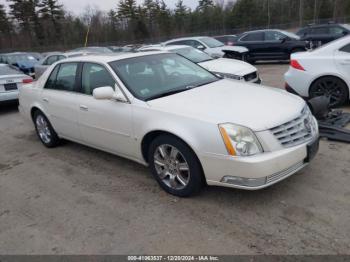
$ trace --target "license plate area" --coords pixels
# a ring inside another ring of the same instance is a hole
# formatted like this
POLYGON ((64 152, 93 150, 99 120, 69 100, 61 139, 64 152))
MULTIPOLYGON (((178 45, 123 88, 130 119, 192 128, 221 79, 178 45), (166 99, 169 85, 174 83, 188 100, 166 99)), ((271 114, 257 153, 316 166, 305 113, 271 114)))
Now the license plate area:
POLYGON ((306 157, 305 162, 309 162, 313 160, 315 157, 319 149, 319 139, 317 139, 317 140, 307 146, 307 159, 306 157))
POLYGON ((4 87, 5 91, 13 91, 18 89, 17 86, 17 84, 15 83, 10 83, 8 84, 4 84, 4 87))

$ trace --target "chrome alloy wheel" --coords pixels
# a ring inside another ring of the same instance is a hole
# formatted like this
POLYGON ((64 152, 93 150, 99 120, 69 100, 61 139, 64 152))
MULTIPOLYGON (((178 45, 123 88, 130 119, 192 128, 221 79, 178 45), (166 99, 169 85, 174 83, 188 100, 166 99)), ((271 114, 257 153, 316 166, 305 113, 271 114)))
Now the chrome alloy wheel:
POLYGON ((36 119, 36 125, 38 133, 42 141, 46 144, 50 143, 51 141, 51 137, 52 137, 48 122, 47 121, 42 115, 38 115, 36 119))
POLYGON ((165 184, 169 187, 176 190, 180 190, 186 187, 190 180, 190 169, 188 164, 186 160, 179 150, 173 146, 169 145, 159 145, 155 151, 154 156, 154 163, 156 171, 159 177, 162 181, 165 184))

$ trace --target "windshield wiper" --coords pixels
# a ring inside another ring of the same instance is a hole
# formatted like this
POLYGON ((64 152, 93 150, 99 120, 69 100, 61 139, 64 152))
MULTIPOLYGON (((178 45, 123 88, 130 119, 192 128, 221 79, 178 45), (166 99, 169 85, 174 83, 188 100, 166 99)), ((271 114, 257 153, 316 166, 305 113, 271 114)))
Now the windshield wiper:
POLYGON ((183 88, 174 90, 170 90, 166 92, 152 96, 146 99, 146 101, 148 101, 160 98, 171 95, 179 93, 196 88, 202 86, 207 85, 220 80, 219 78, 212 81, 207 82, 195 85, 189 85, 183 88))
POLYGON ((183 88, 174 90, 170 90, 166 92, 152 96, 146 99, 146 101, 152 100, 160 98, 171 95, 183 92, 197 87, 198 86, 190 85, 183 88))

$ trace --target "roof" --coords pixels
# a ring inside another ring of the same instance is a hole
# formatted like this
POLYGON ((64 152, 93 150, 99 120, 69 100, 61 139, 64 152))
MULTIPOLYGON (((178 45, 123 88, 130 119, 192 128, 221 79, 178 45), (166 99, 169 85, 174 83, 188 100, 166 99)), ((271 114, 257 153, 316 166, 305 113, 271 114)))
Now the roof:
POLYGON ((151 46, 146 46, 140 49, 141 53, 143 51, 153 50, 170 51, 175 50, 188 48, 192 48, 191 46, 183 45, 171 45, 167 46, 157 45, 149 45, 151 46))
POLYGON ((91 61, 103 63, 108 63, 114 61, 120 60, 137 57, 141 57, 150 55, 159 54, 165 53, 166 52, 157 51, 151 52, 130 53, 123 53, 99 54, 89 55, 76 57, 72 58, 68 58, 62 61, 67 62, 87 62, 91 61))

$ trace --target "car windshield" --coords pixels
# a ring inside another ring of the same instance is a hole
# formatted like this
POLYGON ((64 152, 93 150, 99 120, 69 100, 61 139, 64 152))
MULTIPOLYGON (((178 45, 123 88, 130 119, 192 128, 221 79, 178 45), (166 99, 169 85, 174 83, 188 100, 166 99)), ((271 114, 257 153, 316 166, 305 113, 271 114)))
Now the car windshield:
POLYGON ((205 43, 208 47, 212 48, 221 47, 225 45, 221 42, 213 38, 207 37, 203 38, 200 39, 200 40, 205 43))
POLYGON ((212 60, 214 59, 207 54, 201 51, 191 47, 187 47, 189 48, 183 48, 172 50, 170 51, 173 51, 178 54, 190 60, 195 63, 199 63, 212 60))
POLYGON ((149 55, 120 60, 109 63, 112 68, 120 78, 132 94, 136 97, 144 101, 146 101, 184 91, 217 81, 220 79, 187 59, 176 54, 157 54, 155 55, 149 55))
POLYGON ((300 37, 296 34, 286 31, 279 31, 290 38, 300 40, 300 37))

